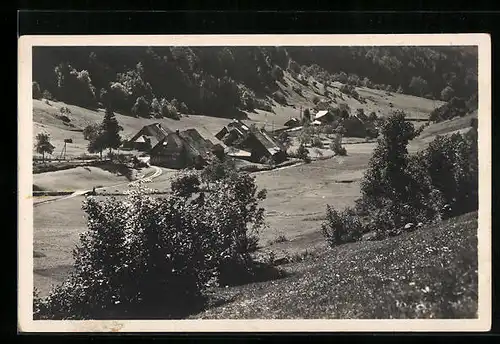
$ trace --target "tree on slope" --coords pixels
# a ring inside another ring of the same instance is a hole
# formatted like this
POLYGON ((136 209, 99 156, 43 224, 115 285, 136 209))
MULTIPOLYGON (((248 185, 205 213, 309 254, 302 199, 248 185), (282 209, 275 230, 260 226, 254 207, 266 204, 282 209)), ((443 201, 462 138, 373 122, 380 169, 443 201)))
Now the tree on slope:
POLYGON ((107 108, 103 121, 101 125, 102 129, 102 143, 104 148, 109 148, 111 154, 112 149, 116 149, 120 147, 122 140, 119 132, 124 129, 119 125, 117 120, 113 112, 110 108, 107 108))
POLYGON ((91 124, 84 129, 84 138, 90 141, 87 148, 90 153, 100 153, 100 157, 102 158, 102 153, 107 147, 111 153, 111 150, 120 147, 122 140, 119 134, 119 132, 124 129, 119 125, 113 112, 110 108, 107 108, 102 124, 91 124))
POLYGON ((374 208, 381 207, 385 199, 396 203, 406 201, 410 196, 406 187, 409 183, 406 168, 408 161, 408 153, 407 148, 408 142, 414 138, 417 134, 414 127, 410 122, 406 121, 404 112, 398 111, 387 118, 381 129, 382 136, 379 140, 369 164, 362 183, 361 189, 364 201, 368 203, 374 208))
POLYGON ((42 161, 44 161, 45 153, 52 154, 52 153, 55 148, 50 142, 50 135, 47 133, 38 133, 36 137, 36 141, 35 148, 37 153, 42 154, 42 161))

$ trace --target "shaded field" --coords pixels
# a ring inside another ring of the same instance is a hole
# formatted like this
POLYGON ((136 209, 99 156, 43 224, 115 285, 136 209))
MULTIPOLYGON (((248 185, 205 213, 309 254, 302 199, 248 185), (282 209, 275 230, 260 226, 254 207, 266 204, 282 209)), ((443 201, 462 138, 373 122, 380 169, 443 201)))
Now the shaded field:
POLYGON ((37 174, 33 174, 33 184, 44 190, 59 191, 66 191, 91 189, 95 186, 100 186, 119 183, 129 181, 125 176, 112 173, 101 168, 88 166, 64 170, 37 174))
POLYGON ((214 294, 222 300, 232 300, 222 306, 214 307, 189 318, 196 319, 317 319, 321 318, 344 319, 398 319, 477 318, 478 304, 477 211, 447 221, 443 223, 377 242, 360 242, 338 246, 332 249, 318 250, 302 263, 294 263, 281 266, 290 276, 277 280, 220 289, 214 294))
POLYGON ((281 233, 291 240, 296 237, 309 234, 318 231, 326 208, 326 203, 340 209, 353 205, 355 200, 360 196, 360 181, 364 169, 366 168, 370 153, 360 150, 360 152, 351 152, 347 157, 334 157, 329 159, 275 171, 256 173, 256 180, 259 187, 267 189, 267 198, 262 204, 266 210, 266 219, 269 225, 260 235, 262 243, 273 240, 277 233, 281 233), (351 183, 341 183, 347 179, 351 183))
POLYGON ((33 238, 34 250, 43 256, 38 258, 34 258, 33 266, 34 270, 34 286, 39 289, 42 295, 46 295, 50 290, 51 284, 58 283, 64 271, 63 267, 72 266, 73 262, 72 252, 79 240, 79 234, 86 230, 86 216, 81 208, 84 197, 75 197, 62 201, 49 203, 41 205, 35 208, 33 216, 34 222, 33 238), (53 275, 52 272, 58 272, 53 275))

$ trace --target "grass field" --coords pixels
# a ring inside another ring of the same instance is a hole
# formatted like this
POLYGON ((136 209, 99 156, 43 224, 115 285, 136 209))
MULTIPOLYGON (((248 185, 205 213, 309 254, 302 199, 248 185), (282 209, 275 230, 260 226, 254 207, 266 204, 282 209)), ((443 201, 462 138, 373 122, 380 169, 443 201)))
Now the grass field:
POLYGON ((281 266, 290 276, 276 280, 220 289, 215 292, 222 304, 191 317, 195 319, 256 319, 260 318, 283 319, 317 319, 321 318, 354 319, 477 318, 477 280, 478 276, 477 243, 477 213, 470 213, 443 223, 377 242, 359 242, 341 245, 334 248, 317 250, 301 263, 293 263, 281 266))

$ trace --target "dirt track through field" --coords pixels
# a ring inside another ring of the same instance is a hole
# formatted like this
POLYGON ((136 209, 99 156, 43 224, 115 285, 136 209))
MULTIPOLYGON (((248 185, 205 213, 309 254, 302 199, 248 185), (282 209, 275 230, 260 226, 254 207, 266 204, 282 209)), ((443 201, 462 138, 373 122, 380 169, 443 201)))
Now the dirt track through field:
MULTIPOLYGON (((144 176, 135 181, 128 183, 121 183, 113 185, 103 186, 95 189, 96 191, 100 190, 104 190, 105 188, 116 187, 125 185, 132 186, 141 181, 149 181, 160 176, 162 173, 162 169, 156 166, 150 166, 155 169, 152 175, 148 176, 144 176)), ((69 199, 75 197, 80 196, 93 191, 91 190, 77 190, 69 195, 63 196, 58 198, 54 198, 47 200, 36 202, 32 205, 35 207, 45 204, 69 199)))

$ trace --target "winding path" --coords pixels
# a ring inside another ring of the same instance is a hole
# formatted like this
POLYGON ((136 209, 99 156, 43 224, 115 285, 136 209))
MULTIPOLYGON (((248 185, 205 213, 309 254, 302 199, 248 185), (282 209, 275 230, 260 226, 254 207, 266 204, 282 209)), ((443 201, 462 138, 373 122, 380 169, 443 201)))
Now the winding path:
MULTIPOLYGON (((105 186, 100 187, 95 189, 96 191, 105 189, 106 188, 116 187, 125 185, 132 186, 136 183, 142 181, 150 181, 155 178, 159 177, 162 173, 162 169, 159 167, 150 165, 155 171, 149 176, 144 176, 132 182, 126 183, 123 182, 118 184, 105 186)), ((37 202, 33 204, 34 208, 41 205, 58 201, 65 200, 79 196, 92 192, 92 188, 88 190, 77 190, 71 194, 60 197, 42 201, 37 202)))

